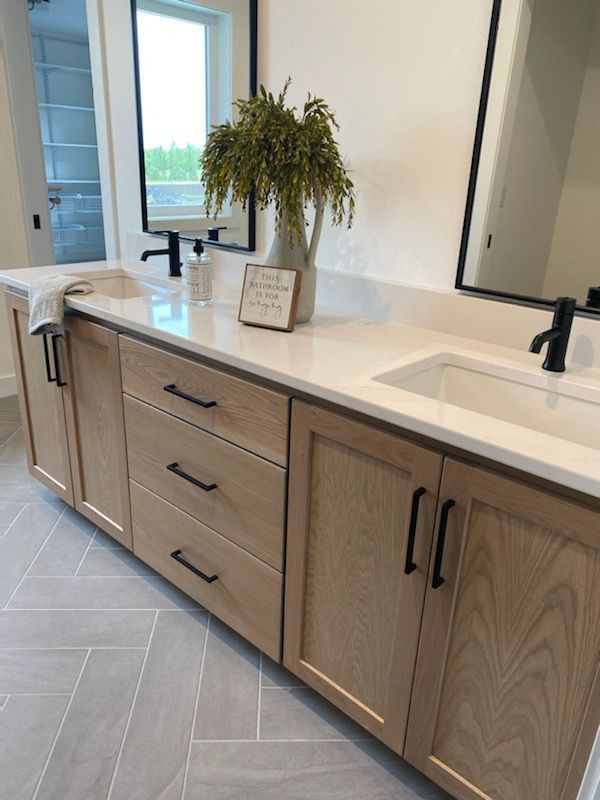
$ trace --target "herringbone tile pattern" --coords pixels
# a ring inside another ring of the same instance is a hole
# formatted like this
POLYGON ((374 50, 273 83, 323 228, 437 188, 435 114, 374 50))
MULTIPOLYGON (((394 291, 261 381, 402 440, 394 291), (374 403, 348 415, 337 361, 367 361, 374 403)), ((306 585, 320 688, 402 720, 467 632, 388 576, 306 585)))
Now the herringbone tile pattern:
POLYGON ((219 622, 28 476, 15 398, 0 400, 0 800, 267 800, 411 800, 447 797, 328 703, 219 622))

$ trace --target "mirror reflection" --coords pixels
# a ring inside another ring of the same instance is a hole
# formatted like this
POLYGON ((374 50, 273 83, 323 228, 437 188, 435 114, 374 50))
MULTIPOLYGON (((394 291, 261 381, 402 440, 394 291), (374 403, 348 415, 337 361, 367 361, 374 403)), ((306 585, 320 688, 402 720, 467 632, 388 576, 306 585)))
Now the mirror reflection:
POLYGON ((484 120, 480 119, 466 218, 458 286, 525 298, 551 300, 563 294, 576 297, 580 306, 600 310, 600 208, 600 0, 572 0, 568 3, 541 0, 505 0, 496 4, 488 57, 489 74, 483 93, 484 120))
POLYGON ((254 248, 254 222, 252 209, 245 213, 238 204, 228 204, 217 219, 206 217, 203 189, 198 161, 211 128, 231 118, 234 111, 233 102, 255 91, 256 52, 255 43, 256 3, 248 0, 132 0, 138 105, 138 126, 144 231, 178 229, 184 237, 200 237, 221 244, 249 249, 254 248))

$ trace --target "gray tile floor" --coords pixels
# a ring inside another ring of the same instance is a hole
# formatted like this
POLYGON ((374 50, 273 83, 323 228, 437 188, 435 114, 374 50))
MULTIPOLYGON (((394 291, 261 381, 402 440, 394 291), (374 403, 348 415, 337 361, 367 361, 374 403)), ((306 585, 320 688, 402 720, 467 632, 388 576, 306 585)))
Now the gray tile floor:
POLYGON ((448 797, 342 714, 176 589, 27 476, 16 398, 0 399, 0 800, 289 800, 416 800, 448 797))

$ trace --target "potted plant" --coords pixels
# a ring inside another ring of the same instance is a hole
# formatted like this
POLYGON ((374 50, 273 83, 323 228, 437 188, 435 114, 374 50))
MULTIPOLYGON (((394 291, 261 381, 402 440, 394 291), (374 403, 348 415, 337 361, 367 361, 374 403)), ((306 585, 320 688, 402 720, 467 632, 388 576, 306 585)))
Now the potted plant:
POLYGON ((285 106, 286 94, 292 79, 288 79, 277 99, 261 85, 259 95, 235 102, 239 120, 216 126, 210 134, 200 160, 205 188, 207 213, 218 214, 229 197, 245 206, 248 198, 253 191, 257 208, 264 209, 273 203, 275 211, 275 237, 265 265, 296 268, 303 272, 297 319, 299 323, 310 319, 314 310, 316 283, 315 257, 321 233, 325 206, 330 204, 332 224, 340 225, 346 220, 349 228, 352 224, 355 202, 353 184, 345 170, 333 133, 339 127, 332 111, 324 100, 309 95, 301 114, 295 107, 285 106), (314 206, 315 214, 310 246, 307 242, 305 213, 310 206, 314 206))

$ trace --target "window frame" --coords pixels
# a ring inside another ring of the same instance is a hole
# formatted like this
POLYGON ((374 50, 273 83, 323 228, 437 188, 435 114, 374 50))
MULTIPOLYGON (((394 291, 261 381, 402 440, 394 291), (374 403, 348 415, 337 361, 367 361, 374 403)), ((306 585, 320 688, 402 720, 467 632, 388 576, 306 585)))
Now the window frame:
MULTIPOLYGON (((207 44, 207 61, 213 67, 206 72, 210 76, 207 87, 207 119, 208 127, 229 117, 234 94, 236 90, 232 79, 226 84, 233 88, 224 92, 219 88, 220 76, 224 71, 232 70, 227 58, 215 56, 219 51, 224 52, 222 37, 229 37, 230 42, 235 43, 232 24, 227 31, 222 23, 228 15, 228 0, 208 0, 214 7, 214 12, 198 3, 198 9, 193 8, 194 0, 131 0, 135 86, 136 92, 139 172, 143 231, 154 234, 161 234, 175 223, 184 240, 193 240, 194 236, 205 232, 208 238, 208 229, 225 226, 230 234, 244 233, 247 226, 247 246, 225 242, 210 241, 210 246, 247 252, 255 251, 255 206, 253 196, 249 197, 245 213, 239 203, 229 205, 216 217, 206 217, 206 207, 178 205, 151 206, 151 215, 147 204, 145 158, 143 140, 143 121, 138 40, 137 11, 178 17, 207 25, 209 32, 207 44)), ((257 94, 257 0, 248 0, 249 12, 249 95, 257 94)))

